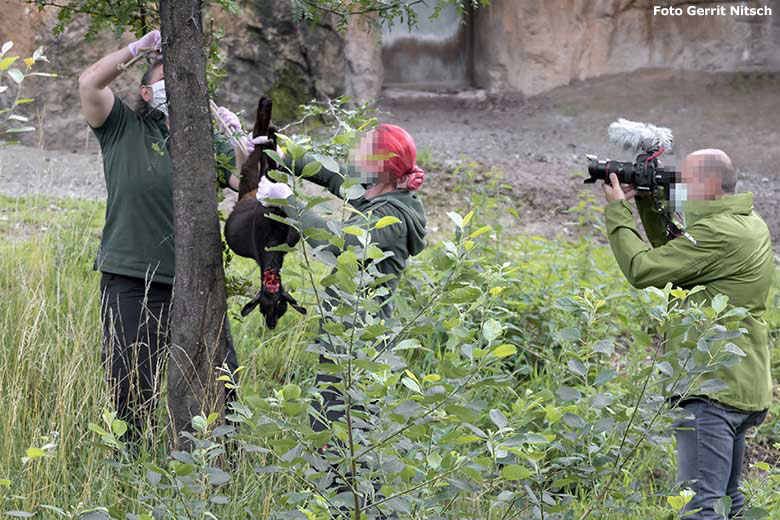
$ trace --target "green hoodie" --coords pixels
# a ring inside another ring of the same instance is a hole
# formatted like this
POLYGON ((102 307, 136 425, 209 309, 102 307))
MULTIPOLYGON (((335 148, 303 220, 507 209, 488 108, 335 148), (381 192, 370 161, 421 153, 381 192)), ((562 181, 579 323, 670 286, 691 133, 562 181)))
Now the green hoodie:
MULTIPOLYGON (((732 341, 747 354, 735 367, 719 368, 710 377, 724 381, 729 388, 705 396, 745 412, 768 409, 772 396, 768 327, 763 317, 775 269, 769 231, 763 219, 753 211, 753 193, 742 193, 710 201, 692 200, 685 203, 686 230, 691 239, 683 237, 667 240, 663 223, 647 199, 637 200, 638 210, 647 234, 654 247, 648 247, 637 231, 632 213, 626 201, 612 201, 605 209, 607 233, 612 250, 622 271, 630 283, 637 288, 652 286, 662 288, 669 282, 686 289, 704 285, 705 290, 692 296, 696 302, 710 302, 718 293, 728 296, 730 305, 744 308, 749 312, 740 324, 748 333, 732 341)), ((683 339, 672 333, 667 339, 667 349, 675 349, 683 339)))
MULTIPOLYGON (((398 286, 400 275, 405 268, 409 257, 418 255, 425 248, 426 218, 422 200, 415 194, 407 190, 398 190, 369 199, 360 197, 348 200, 353 207, 364 214, 372 213, 372 222, 387 216, 397 217, 401 222, 371 232, 371 243, 393 255, 377 263, 377 268, 383 275, 393 275, 391 279, 384 283, 392 295, 398 286)), ((345 177, 340 173, 329 170, 324 165, 317 174, 305 179, 326 188, 338 198, 347 199, 341 188, 345 177)), ((327 222, 313 211, 303 209, 303 205, 299 204, 303 229, 320 228, 330 231, 327 222)), ((343 250, 325 241, 310 238, 306 240, 314 247, 323 246, 337 257, 343 250)), ((295 163, 295 174, 300 176, 305 165, 317 159, 310 154, 295 163)), ((364 226, 364 220, 358 215, 353 215, 344 225, 364 226)), ((360 246, 357 236, 345 234, 345 246, 360 246)), ((292 204, 284 207, 288 217, 297 218, 297 210, 292 204)), ((384 316, 389 317, 393 308, 389 303, 382 307, 384 316)))

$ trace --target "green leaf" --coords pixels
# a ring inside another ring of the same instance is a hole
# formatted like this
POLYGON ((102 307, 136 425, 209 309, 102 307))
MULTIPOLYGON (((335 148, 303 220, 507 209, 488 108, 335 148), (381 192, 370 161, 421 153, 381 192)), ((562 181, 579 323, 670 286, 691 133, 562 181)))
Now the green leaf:
POLYGON ((0 55, 3 55, 7 53, 13 46, 13 42, 12 41, 8 41, 4 43, 0 49, 0 55))
POLYGON ((199 415, 192 418, 191 423, 194 430, 202 433, 206 432, 208 424, 206 418, 201 415, 199 415))
POLYGON ((411 350, 418 349, 422 348, 420 341, 416 339, 407 339, 402 341, 396 346, 392 349, 393 351, 404 350, 411 350))
POLYGON ((442 458, 438 453, 434 452, 429 454, 426 459, 430 467, 435 470, 441 466, 442 458))
POLYGON ((722 313, 726 308, 729 300, 728 296, 721 294, 717 294, 712 300, 711 306, 716 312, 718 314, 722 313))
POLYGON ((298 385, 294 384, 288 384, 283 387, 282 392, 284 398, 290 400, 299 399, 302 394, 302 390, 298 385))
POLYGON ((736 345, 732 343, 727 343, 723 348, 724 351, 732 353, 740 357, 746 357, 746 353, 740 348, 736 345))
POLYGON ((559 399, 564 402, 575 401, 579 400, 582 396, 580 392, 576 388, 565 386, 561 386, 556 392, 559 399))
POLYGON ((264 153, 279 165, 283 168, 285 163, 279 154, 275 150, 269 149, 265 149, 264 153))
POLYGON ((599 386, 613 379, 616 375, 616 371, 613 369, 605 369, 600 371, 596 378, 594 382, 594 386, 599 386))
POLYGON ((516 481, 525 480, 529 478, 532 474, 529 469, 517 464, 512 464, 504 467, 501 471, 501 477, 506 480, 516 481))
POLYGON ((490 233, 493 229, 490 225, 485 225, 473 232, 468 236, 469 239, 473 239, 485 234, 490 233))
POLYGON ((567 366, 572 372, 579 376, 584 377, 587 375, 587 369, 585 365, 581 361, 577 359, 572 359, 568 361, 567 366))
POLYGON ((496 409, 490 409, 489 416, 491 420, 499 429, 505 429, 508 425, 508 421, 506 417, 500 410, 496 409))
POLYGON ((344 233, 356 236, 363 236, 365 232, 363 229, 357 226, 348 226, 342 229, 344 233))
POLYGON ((517 349, 514 345, 508 344, 503 344, 494 349, 492 353, 495 357, 500 358, 504 358, 516 354, 517 349))
POLYGON ((770 512, 766 509, 758 507, 751 507, 742 513, 741 520, 759 520, 769 518, 770 512))
POLYGON ((179 477, 181 477, 189 475, 193 473, 196 467, 192 464, 187 463, 183 463, 176 461, 172 461, 171 465, 175 473, 179 477))
POLYGON ((14 56, 10 57, 7 57, 0 60, 0 71, 4 71, 8 69, 19 57, 20 56, 14 56))
POLYGON ((88 423, 88 429, 99 435, 103 436, 109 434, 105 430, 96 424, 92 422, 88 423))
POLYGON ((311 161, 305 165, 300 176, 305 178, 314 176, 314 175, 318 174, 323 165, 316 161, 311 161))
POLYGON ((21 133, 25 133, 34 131, 36 129, 33 127, 29 126, 27 127, 22 127, 9 129, 4 132, 5 133, 10 134, 21 133))
POLYGON ((378 220, 374 226, 374 229, 382 229, 388 226, 402 222, 397 217, 391 216, 387 215, 389 216, 385 216, 378 220))
POLYGON ((455 224, 459 229, 462 229, 464 225, 463 220, 463 218, 458 214, 454 212, 448 212, 447 215, 455 224))
POLYGON ((18 69, 12 68, 7 71, 7 73, 11 79, 17 83, 17 84, 21 84, 24 78, 24 74, 20 71, 18 69))
POLYGON ((312 154, 312 157, 320 163, 322 167, 332 172, 337 174, 340 172, 340 168, 338 162, 331 157, 325 155, 319 154, 312 154))
POLYGON ((344 271, 351 275, 355 275, 358 270, 358 261, 357 257, 354 252, 349 250, 341 253, 338 258, 338 263, 339 269, 344 271))
POLYGON ((614 354, 615 349, 614 342, 610 340, 600 340, 593 345, 593 351, 597 353, 606 354, 604 355, 610 356, 614 354))
POLYGON ((293 160, 297 162, 303 159, 306 152, 306 149, 302 146, 292 142, 287 145, 288 151, 293 159, 293 160))
POLYGON ((728 517, 731 510, 732 498, 726 494, 715 502, 714 511, 720 515, 724 518, 728 517))
POLYGON ((683 497, 677 495, 672 496, 667 496, 667 502, 674 510, 679 511, 685 507, 685 503, 683 497))
POLYGON ((366 256, 373 260, 378 260, 384 257, 385 253, 381 249, 375 245, 371 244, 366 251, 366 256))
POLYGON ((45 456, 45 452, 39 448, 35 447, 31 447, 26 450, 26 454, 29 459, 34 459, 38 458, 43 457, 45 456))
POLYGON ((404 377, 401 381, 404 386, 416 393, 422 393, 421 389, 417 382, 408 377, 404 377))
POLYGON ((503 327, 501 323, 494 319, 489 319, 484 323, 482 332, 485 340, 489 343, 493 342, 496 339, 501 335, 503 331, 503 327))
POLYGON ((124 435, 127 430, 127 424, 123 421, 118 419, 114 419, 116 420, 112 421, 111 428, 113 433, 116 438, 120 438, 124 435))

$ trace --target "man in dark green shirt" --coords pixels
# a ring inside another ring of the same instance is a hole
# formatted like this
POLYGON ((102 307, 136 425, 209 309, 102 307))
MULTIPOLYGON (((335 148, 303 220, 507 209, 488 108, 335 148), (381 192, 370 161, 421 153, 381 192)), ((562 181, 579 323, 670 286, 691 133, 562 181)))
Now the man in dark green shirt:
MULTIPOLYGON (((104 333, 103 356, 118 417, 129 424, 128 438, 137 439, 149 422, 159 394, 160 367, 165 361, 170 307, 175 270, 171 165, 168 149, 167 109, 162 64, 159 60, 160 31, 152 31, 129 45, 102 58, 82 73, 79 83, 82 112, 100 143, 107 189, 106 219, 95 266, 101 273, 101 315, 104 333), (139 54, 142 49, 152 49, 152 58, 159 59, 148 68, 141 81, 138 105, 134 111, 113 93, 108 85, 120 74, 120 66, 139 54)), ((220 173, 220 185, 237 188, 238 180, 223 169, 220 173)), ((229 339, 226 363, 233 369, 238 368, 235 352, 229 339)))
MULTIPOLYGON (((705 289, 691 296, 691 300, 698 303, 711 301, 718 294, 729 296, 729 305, 745 308, 748 312, 740 325, 748 333, 732 340, 745 354, 738 365, 719 368, 705 377, 717 378, 726 384, 727 388, 709 393, 700 391, 678 403, 692 416, 676 424, 679 481, 694 481, 695 496, 685 510, 702 509, 685 517, 698 520, 721 518, 714 510, 716 502, 726 495, 732 498, 731 516, 740 514, 746 500, 739 490, 746 431, 763 421, 772 398, 768 328, 764 318, 768 294, 775 270, 769 231, 766 224, 753 208, 753 193, 735 194, 736 173, 729 157, 721 150, 701 150, 688 156, 682 165, 681 174, 688 200, 682 202, 686 234, 670 240, 659 214, 655 212, 647 198, 636 199, 640 217, 653 247, 647 245, 637 231, 628 201, 635 195, 634 189, 624 193, 614 174, 605 188, 608 204, 605 209, 607 232, 610 244, 619 266, 631 284, 639 288, 651 286, 662 288, 669 282, 686 289, 701 285, 705 289)), ((667 336, 666 349, 676 349, 684 338, 673 329, 667 336)))

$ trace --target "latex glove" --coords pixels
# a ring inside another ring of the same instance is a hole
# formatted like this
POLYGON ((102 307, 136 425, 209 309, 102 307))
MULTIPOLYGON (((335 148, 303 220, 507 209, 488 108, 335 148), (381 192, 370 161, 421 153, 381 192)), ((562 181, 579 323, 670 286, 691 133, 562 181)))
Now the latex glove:
POLYGON ((266 144, 271 140, 266 136, 260 136, 253 138, 249 135, 243 136, 243 141, 249 155, 252 153, 257 145, 262 145, 266 144))
POLYGON ((267 201, 270 199, 287 199, 293 193, 291 188, 286 183, 278 182, 274 183, 269 179, 267 177, 263 176, 259 183, 256 195, 257 200, 264 206, 267 207, 271 204, 267 201))
POLYGON ((243 133, 242 127, 238 117, 234 112, 223 106, 217 108, 217 113, 224 122, 229 129, 234 133, 243 133))
POLYGON ((136 57, 144 49, 152 49, 152 50, 147 57, 153 60, 158 60, 162 58, 161 47, 161 36, 160 31, 155 29, 147 33, 136 41, 129 44, 128 49, 133 57, 136 57))

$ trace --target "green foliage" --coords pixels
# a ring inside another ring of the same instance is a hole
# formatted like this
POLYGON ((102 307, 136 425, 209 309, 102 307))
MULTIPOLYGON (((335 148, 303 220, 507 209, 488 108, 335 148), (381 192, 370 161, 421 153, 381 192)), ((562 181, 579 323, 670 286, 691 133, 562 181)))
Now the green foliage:
POLYGON ((40 62, 49 62, 43 54, 43 48, 36 49, 31 57, 26 58, 20 61, 20 57, 9 54, 13 47, 13 42, 7 41, 0 48, 0 145, 17 143, 19 141, 6 141, 18 135, 34 131, 35 127, 29 124, 30 118, 19 113, 19 108, 26 104, 32 103, 35 99, 22 97, 23 83, 26 78, 38 76, 49 77, 56 77, 56 74, 33 71, 34 66, 40 62))
MULTIPOLYGON (((416 5, 425 3, 421 0, 291 0, 294 13, 298 19, 313 23, 318 23, 326 16, 335 16, 339 28, 344 30, 353 16, 370 15, 369 21, 377 25, 391 25, 395 23, 405 23, 410 28, 417 24, 418 16, 415 10, 416 5)), ((437 17, 443 8, 454 6, 461 12, 490 4, 488 0, 436 0, 430 3, 434 6, 433 18, 437 17)))
MULTIPOLYGON (((342 295, 354 284, 353 298, 331 310, 327 329, 335 344, 353 347, 352 369, 344 356, 331 368, 351 374, 355 424, 376 406, 370 429, 352 429, 357 458, 355 485, 405 518, 534 518, 578 518, 590 509, 590 518, 665 518, 679 510, 674 479, 668 424, 673 419, 663 400, 671 384, 682 385, 685 356, 660 351, 662 334, 677 318, 688 318, 695 335, 711 339, 730 311, 720 299, 710 307, 681 305, 690 294, 675 290, 635 291, 624 282, 608 250, 586 237, 576 243, 506 232, 498 243, 492 212, 453 210, 428 250, 411 261, 402 281, 394 320, 375 320, 370 287, 361 297, 361 260, 378 254, 369 247, 354 247, 336 263, 331 287, 342 295), (354 306, 367 311, 354 317, 354 306)), ((43 517, 152 518, 156 514, 174 518, 263 518, 329 518, 330 504, 349 498, 319 488, 325 461, 341 471, 350 467, 349 429, 344 421, 331 424, 336 447, 322 455, 317 449, 329 440, 311 432, 307 416, 320 391, 314 384, 318 352, 306 352, 319 332, 316 297, 331 268, 297 251, 285 261, 284 283, 311 311, 307 320, 289 311, 275 331, 267 331, 258 315, 232 324, 243 368, 237 383, 242 401, 231 409, 232 430, 205 415, 194 422, 195 453, 166 453, 166 436, 134 456, 123 442, 122 428, 106 410, 110 403, 100 364, 97 276, 91 270, 104 208, 103 204, 0 198, 0 236, 0 290, 6 296, 0 317, 0 405, 4 411, 0 425, 0 510, 34 512, 43 517)), ((757 463, 745 485, 755 519, 780 514, 776 465, 757 463)), ((695 387, 714 364, 729 360, 724 341, 708 340, 706 358, 689 384, 695 387)), ((364 238, 377 226, 367 224, 332 232, 334 242, 351 233, 364 238)), ((245 277, 257 272, 253 262, 235 259, 230 269, 245 277)), ((760 429, 757 441, 777 427, 774 420, 760 429)), ((309 145, 293 142, 288 148, 300 153, 309 145)), ((688 350, 703 353, 692 335, 688 350)), ((235 299, 231 313, 244 302, 235 299)), ((338 221, 341 207, 331 209, 338 221)))

